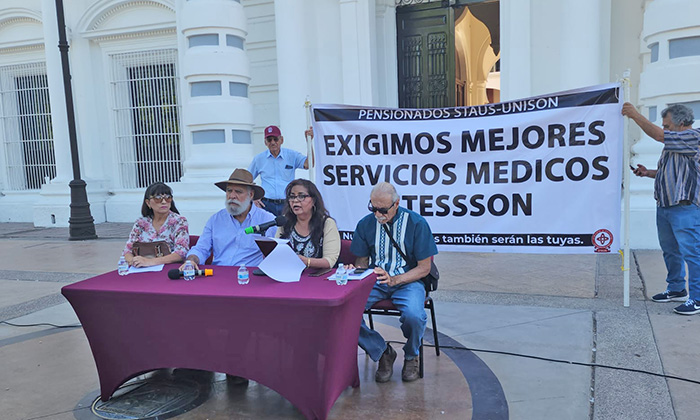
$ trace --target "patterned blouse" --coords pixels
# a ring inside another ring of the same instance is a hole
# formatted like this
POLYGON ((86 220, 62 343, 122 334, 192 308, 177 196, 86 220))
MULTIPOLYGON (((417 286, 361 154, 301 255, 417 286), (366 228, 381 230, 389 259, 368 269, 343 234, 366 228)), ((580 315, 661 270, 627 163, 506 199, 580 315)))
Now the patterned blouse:
MULTIPOLYGON (((312 243, 310 235, 305 237, 300 235, 294 228, 289 237, 290 245, 298 255, 302 255, 308 258, 323 258, 328 262, 329 266, 333 267, 337 261, 341 250, 341 242, 340 237, 335 220, 328 216, 324 223, 323 233, 319 244, 312 243)), ((284 234, 284 227, 279 227, 274 237, 281 238, 284 234)))
POLYGON ((293 229, 289 238, 290 244, 297 255, 302 255, 308 258, 318 258, 322 257, 323 252, 323 235, 320 239, 320 243, 316 246, 311 239, 311 235, 306 236, 302 236, 297 233, 296 229, 293 229))
POLYGON ((176 253, 184 258, 189 250, 189 240, 188 223, 185 217, 171 211, 166 220, 157 233, 154 228, 151 217, 141 217, 137 219, 131 231, 122 255, 131 252, 134 242, 153 242, 161 240, 165 241, 170 248, 172 253, 176 253))

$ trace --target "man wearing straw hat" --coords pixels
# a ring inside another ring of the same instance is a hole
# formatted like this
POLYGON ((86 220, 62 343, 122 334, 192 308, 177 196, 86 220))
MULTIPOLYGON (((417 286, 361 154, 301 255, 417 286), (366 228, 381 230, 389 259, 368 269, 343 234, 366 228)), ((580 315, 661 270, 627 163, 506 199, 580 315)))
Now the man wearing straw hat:
MULTIPOLYGON (((226 193, 225 208, 216 213, 209 218, 196 245, 192 247, 187 255, 187 259, 193 261, 197 270, 199 263, 205 261, 213 250, 213 265, 240 266, 257 266, 263 261, 263 255, 257 246, 254 239, 260 236, 256 234, 247 234, 243 231, 248 227, 262 224, 274 220, 275 216, 267 211, 251 204, 266 194, 262 187, 254 183, 252 174, 245 169, 237 168, 228 179, 214 184, 226 193)), ((270 227, 265 236, 274 236, 277 227, 270 227)))

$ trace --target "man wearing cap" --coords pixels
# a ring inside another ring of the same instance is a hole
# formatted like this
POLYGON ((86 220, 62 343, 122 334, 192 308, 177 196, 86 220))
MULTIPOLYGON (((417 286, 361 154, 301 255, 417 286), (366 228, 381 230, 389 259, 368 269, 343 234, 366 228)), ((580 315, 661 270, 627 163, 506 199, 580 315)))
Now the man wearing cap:
MULTIPOLYGON (((197 270, 199 262, 204 262, 213 251, 213 265, 240 266, 257 266, 263 261, 263 255, 254 241, 260 236, 256 234, 247 234, 243 231, 248 227, 258 225, 274 220, 275 216, 267 211, 251 204, 265 195, 264 189, 254 183, 252 174, 246 170, 239 168, 232 173, 228 180, 217 182, 215 185, 226 192, 225 208, 211 216, 205 226, 203 232, 195 246, 191 248, 186 258, 194 263, 197 270)), ((272 227, 266 232, 266 236, 274 236, 276 228, 272 227)))
POLYGON ((265 195, 261 203, 256 201, 256 203, 275 215, 281 215, 286 197, 284 195, 286 186, 296 178, 295 173, 297 168, 309 169, 307 157, 296 151, 281 147, 284 141, 281 131, 277 126, 272 125, 265 128, 264 133, 267 150, 255 156, 248 169, 255 179, 259 174, 261 183, 265 191, 265 195))

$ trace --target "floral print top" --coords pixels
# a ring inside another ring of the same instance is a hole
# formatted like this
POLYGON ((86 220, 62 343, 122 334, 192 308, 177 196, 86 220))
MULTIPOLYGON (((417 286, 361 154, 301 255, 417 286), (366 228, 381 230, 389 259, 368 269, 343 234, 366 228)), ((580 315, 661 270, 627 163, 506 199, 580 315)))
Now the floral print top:
POLYGON ((134 242, 153 242, 161 240, 165 241, 170 248, 172 253, 176 253, 184 259, 189 249, 189 238, 188 223, 185 217, 171 211, 163 225, 157 233, 154 227, 151 217, 141 217, 137 219, 132 229, 124 249, 122 255, 131 252, 134 242))

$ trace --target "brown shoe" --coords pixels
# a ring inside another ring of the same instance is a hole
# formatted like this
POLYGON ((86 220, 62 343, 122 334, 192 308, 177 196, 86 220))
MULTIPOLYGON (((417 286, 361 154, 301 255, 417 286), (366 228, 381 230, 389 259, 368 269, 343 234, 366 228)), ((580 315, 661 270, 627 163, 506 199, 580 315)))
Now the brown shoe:
POLYGON ((410 382, 415 380, 419 378, 419 358, 417 357, 411 360, 405 359, 402 371, 402 380, 405 382, 410 382))
POLYGON ((379 361, 379 365, 375 375, 375 381, 381 383, 389 381, 393 373, 393 364, 397 356, 397 354, 393 348, 387 342, 387 347, 385 351, 379 361))
POLYGON ((246 378, 238 376, 226 374, 227 383, 236 386, 240 386, 245 385, 246 387, 249 383, 249 380, 246 378))

